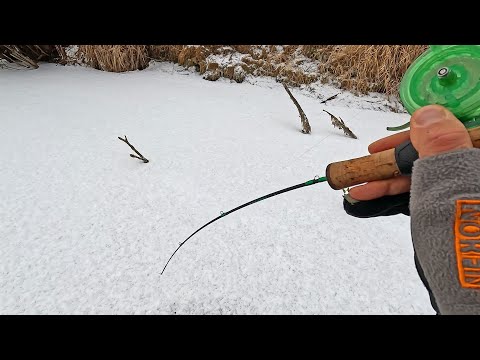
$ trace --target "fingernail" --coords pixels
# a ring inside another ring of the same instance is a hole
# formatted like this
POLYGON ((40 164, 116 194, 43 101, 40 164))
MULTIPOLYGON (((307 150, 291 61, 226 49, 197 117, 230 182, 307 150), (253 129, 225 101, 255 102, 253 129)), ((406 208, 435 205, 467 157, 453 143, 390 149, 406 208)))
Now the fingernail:
POLYGON ((438 121, 442 120, 444 117, 444 113, 442 110, 435 108, 429 108, 419 112, 421 113, 416 115, 414 119, 415 125, 420 126, 426 126, 438 121))

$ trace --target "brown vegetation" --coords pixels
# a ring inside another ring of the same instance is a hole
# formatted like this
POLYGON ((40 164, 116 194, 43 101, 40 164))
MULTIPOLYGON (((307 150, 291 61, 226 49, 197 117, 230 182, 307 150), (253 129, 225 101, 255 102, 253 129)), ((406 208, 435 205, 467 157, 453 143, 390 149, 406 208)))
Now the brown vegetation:
MULTIPOLYGON (((148 65, 150 60, 171 61, 188 68, 193 67, 206 79, 213 81, 223 77, 242 83, 247 75, 260 76, 270 76, 289 86, 296 86, 317 81, 332 81, 342 88, 356 92, 364 93, 372 91, 393 94, 398 91, 398 85, 407 68, 428 47, 424 45, 238 45, 80 45, 76 55, 76 60, 95 68, 106 71, 120 72, 145 69, 148 65)), ((27 67, 36 68, 38 61, 52 61, 64 63, 68 62, 63 46, 56 45, 0 45, 0 58, 27 67)))

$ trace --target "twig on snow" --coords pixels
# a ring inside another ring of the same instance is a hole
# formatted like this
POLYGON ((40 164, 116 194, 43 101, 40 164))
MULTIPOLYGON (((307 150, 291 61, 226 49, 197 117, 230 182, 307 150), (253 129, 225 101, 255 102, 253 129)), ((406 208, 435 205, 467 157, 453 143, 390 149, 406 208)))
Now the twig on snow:
POLYGON ((286 85, 283 82, 283 85, 286 91, 297 108, 300 116, 303 129, 302 128, 302 133, 309 134, 311 133, 311 128, 307 117, 303 110, 286 85))
POLYGON ((333 126, 340 129, 344 131, 345 135, 346 135, 352 138, 357 139, 357 137, 346 125, 343 120, 339 117, 338 118, 329 112, 325 110, 322 110, 327 113, 331 116, 331 121, 333 126))
POLYGON ((144 157, 140 152, 136 150, 134 146, 130 144, 125 134, 125 139, 118 137, 118 139, 124 142, 128 145, 130 146, 130 148, 139 156, 133 155, 135 154, 130 154, 130 157, 133 157, 141 160, 145 163, 147 163, 150 161, 144 157))

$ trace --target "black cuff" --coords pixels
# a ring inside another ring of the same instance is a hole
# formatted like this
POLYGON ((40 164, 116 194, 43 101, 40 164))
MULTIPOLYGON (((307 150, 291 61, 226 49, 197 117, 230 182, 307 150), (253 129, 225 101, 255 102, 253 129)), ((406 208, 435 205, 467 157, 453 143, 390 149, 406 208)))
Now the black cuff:
POLYGON ((390 216, 400 214, 410 216, 409 206, 410 196, 410 192, 391 196, 385 196, 377 199, 366 201, 360 201, 352 204, 345 199, 343 203, 344 209, 349 215, 360 218, 365 218, 381 216, 390 216))

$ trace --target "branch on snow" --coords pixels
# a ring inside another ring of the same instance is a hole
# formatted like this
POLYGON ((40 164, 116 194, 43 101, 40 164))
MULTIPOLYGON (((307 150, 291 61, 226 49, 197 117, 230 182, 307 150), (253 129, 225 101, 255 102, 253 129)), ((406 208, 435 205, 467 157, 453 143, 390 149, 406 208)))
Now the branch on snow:
POLYGON ((145 163, 147 163, 150 161, 144 157, 140 152, 136 150, 134 146, 130 144, 125 134, 125 139, 118 137, 118 139, 126 143, 137 155, 131 154, 130 153, 130 157, 136 158, 141 160, 145 163))
POLYGON ((311 133, 311 128, 307 117, 303 110, 286 85, 283 82, 282 86, 283 85, 286 91, 297 108, 300 116, 303 129, 302 128, 302 133, 309 134, 311 133))

